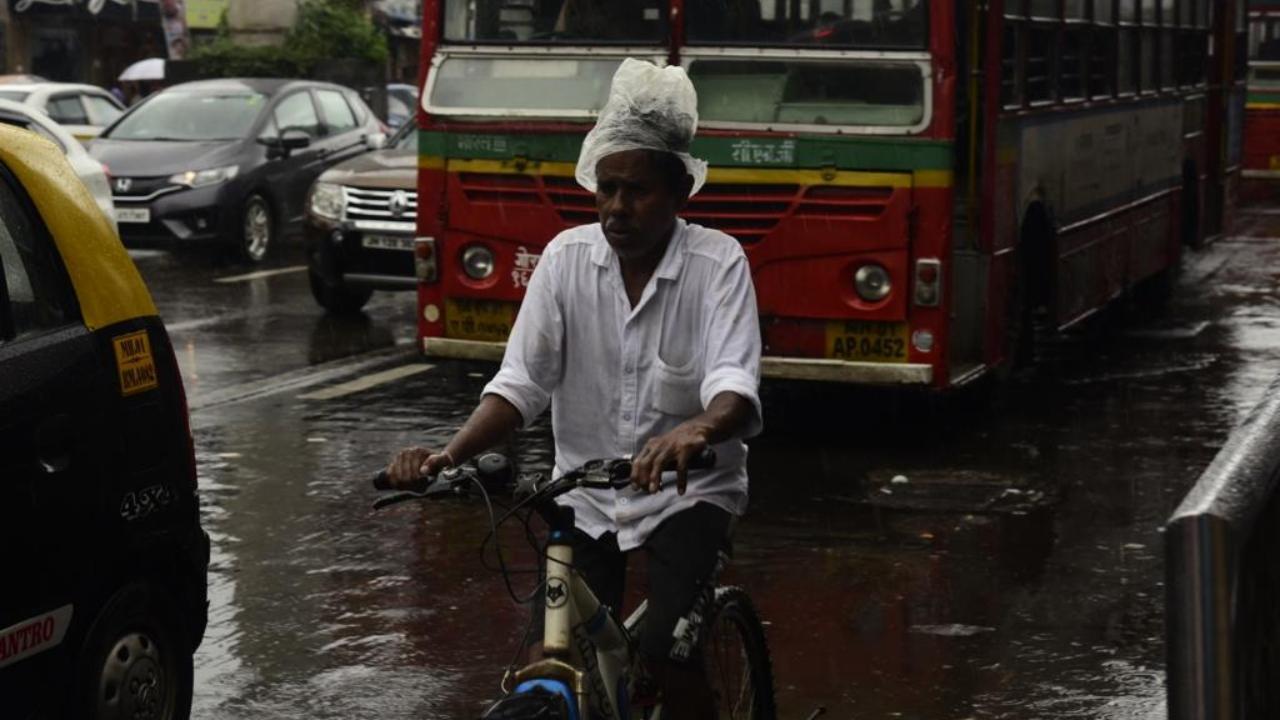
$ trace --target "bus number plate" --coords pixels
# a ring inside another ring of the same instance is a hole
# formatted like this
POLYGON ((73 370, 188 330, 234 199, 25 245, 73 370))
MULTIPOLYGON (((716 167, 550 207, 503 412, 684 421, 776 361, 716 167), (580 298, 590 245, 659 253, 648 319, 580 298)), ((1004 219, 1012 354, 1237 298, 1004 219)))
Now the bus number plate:
POLYGON ((445 309, 446 335, 451 338, 467 340, 505 342, 511 330, 516 314, 517 304, 509 302, 468 300, 462 299, 447 299, 445 309))
POLYGON ((827 324, 826 341, 826 357, 841 360, 867 362, 885 362, 902 363, 908 361, 908 345, 909 329, 907 323, 858 321, 832 321, 827 324))

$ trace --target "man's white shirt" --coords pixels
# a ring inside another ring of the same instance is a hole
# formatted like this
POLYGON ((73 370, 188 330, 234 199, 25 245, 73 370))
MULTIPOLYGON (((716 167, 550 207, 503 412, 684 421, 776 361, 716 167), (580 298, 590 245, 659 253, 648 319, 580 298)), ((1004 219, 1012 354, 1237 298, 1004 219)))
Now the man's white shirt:
MULTIPOLYGON (((726 234, 679 220, 667 249, 635 308, 630 307, 617 259, 598 223, 566 230, 548 244, 531 279, 499 371, 482 393, 499 395, 515 406, 528 425, 551 404, 557 475, 591 460, 637 454, 649 438, 659 436, 699 413, 721 392, 732 391, 750 402, 755 413, 744 437, 756 435, 763 427, 758 389, 761 346, 756 302, 748 262, 738 242, 726 234)), ((593 537, 615 530, 620 550, 637 548, 664 519, 702 500, 741 516, 747 505, 746 447, 739 438, 716 444, 716 469, 690 473, 686 495, 675 495, 675 473, 664 474, 662 492, 575 490, 559 500, 575 509, 577 527, 593 537)))

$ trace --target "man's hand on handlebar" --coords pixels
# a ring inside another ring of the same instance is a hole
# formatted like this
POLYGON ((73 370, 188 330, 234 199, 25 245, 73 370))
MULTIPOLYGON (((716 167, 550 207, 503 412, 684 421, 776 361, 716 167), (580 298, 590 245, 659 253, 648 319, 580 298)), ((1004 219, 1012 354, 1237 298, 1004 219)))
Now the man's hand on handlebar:
POLYGON ((677 492, 682 495, 686 492, 690 461, 708 448, 711 427, 696 418, 685 422, 663 435, 650 439, 632 461, 631 481, 637 488, 653 493, 661 490, 661 476, 664 468, 674 465, 677 476, 677 492))
POLYGON ((447 452, 436 453, 420 447, 411 447, 399 451, 392 459, 386 469, 391 488, 404 490, 418 488, 424 484, 423 479, 433 477, 443 470, 453 466, 451 458, 447 452))

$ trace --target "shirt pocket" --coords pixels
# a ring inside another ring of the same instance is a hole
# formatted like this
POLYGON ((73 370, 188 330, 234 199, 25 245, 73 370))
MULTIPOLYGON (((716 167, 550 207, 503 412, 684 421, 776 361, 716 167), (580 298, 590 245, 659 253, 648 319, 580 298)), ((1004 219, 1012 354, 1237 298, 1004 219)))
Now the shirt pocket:
POLYGON ((661 413, 686 418, 699 414, 703 410, 700 397, 701 375, 698 371, 697 362, 691 361, 681 368, 667 364, 660 357, 654 357, 654 386, 653 407, 661 413))

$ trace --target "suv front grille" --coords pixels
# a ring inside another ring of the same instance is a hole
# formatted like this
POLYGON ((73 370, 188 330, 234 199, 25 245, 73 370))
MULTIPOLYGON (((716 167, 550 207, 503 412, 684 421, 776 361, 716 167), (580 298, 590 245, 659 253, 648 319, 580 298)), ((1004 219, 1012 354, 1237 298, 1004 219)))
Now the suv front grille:
POLYGON ((345 217, 350 220, 371 220, 412 222, 416 220, 417 194, 415 190, 403 190, 344 187, 345 207, 345 217))

